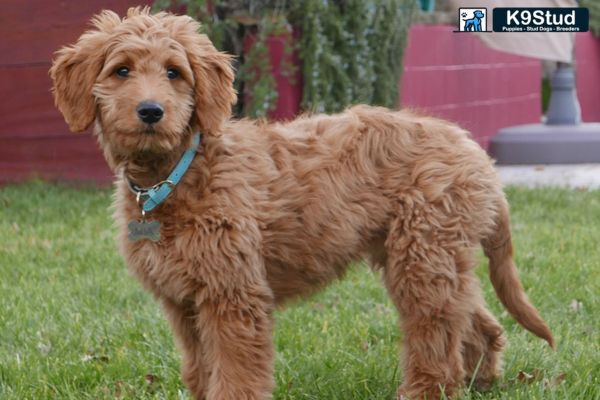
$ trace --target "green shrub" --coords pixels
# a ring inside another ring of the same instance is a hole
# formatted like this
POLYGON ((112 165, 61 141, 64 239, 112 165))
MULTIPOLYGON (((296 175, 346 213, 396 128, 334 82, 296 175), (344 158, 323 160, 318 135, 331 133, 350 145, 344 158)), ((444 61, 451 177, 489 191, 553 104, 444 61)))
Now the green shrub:
POLYGON ((579 2, 581 7, 585 7, 589 9, 590 19, 589 21, 590 29, 596 36, 600 36, 600 1, 596 0, 580 0, 579 2))
MULTIPOLYGON (((303 92, 302 107, 308 110, 322 112, 340 111, 350 104, 365 103, 395 107, 398 100, 398 84, 402 69, 402 57, 411 18, 417 7, 415 0, 307 0, 291 2, 270 0, 259 1, 245 0, 214 0, 210 8, 205 0, 158 0, 154 6, 161 8, 172 6, 186 6, 187 12, 202 22, 205 31, 219 49, 238 55, 237 90, 250 93, 246 99, 240 96, 242 102, 248 101, 237 109, 239 113, 254 117, 263 117, 273 108, 277 95, 269 61, 267 43, 267 37, 287 32, 291 34, 292 26, 298 27, 300 34, 296 46, 302 60, 303 92), (256 42, 252 49, 245 55, 242 42, 244 33, 249 30, 256 31, 256 42)), ((293 65, 283 68, 293 72, 293 65)), ((296 50, 290 47, 287 52, 296 50)))

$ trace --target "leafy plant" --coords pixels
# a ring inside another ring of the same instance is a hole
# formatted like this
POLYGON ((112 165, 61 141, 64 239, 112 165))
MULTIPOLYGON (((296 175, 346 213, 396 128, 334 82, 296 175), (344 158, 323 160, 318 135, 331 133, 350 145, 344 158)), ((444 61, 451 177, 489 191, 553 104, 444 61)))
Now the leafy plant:
POLYGON ((414 0, 356 0, 338 1, 306 0, 295 4, 290 18, 297 23, 302 33, 300 40, 300 54, 303 61, 304 88, 303 93, 303 106, 319 112, 334 112, 345 108, 348 104, 361 103, 377 104, 392 107, 396 105, 398 98, 398 83, 402 68, 402 56, 408 29, 415 6, 414 0))
MULTIPOLYGON (((306 109, 319 112, 338 112, 350 104, 365 103, 395 107, 398 100, 398 83, 402 68, 402 57, 408 30, 412 16, 417 7, 415 0, 306 0, 290 2, 279 0, 159 0, 154 4, 158 8, 185 6, 188 13, 202 22, 204 30, 219 49, 231 52, 238 57, 238 70, 236 84, 239 92, 249 94, 240 98, 242 103, 238 107, 238 113, 254 117, 264 117, 274 106, 277 94, 270 61, 268 43, 270 37, 282 35, 292 35, 292 26, 298 28, 300 35, 295 49, 291 43, 287 43, 286 54, 297 50, 302 60, 303 94, 302 106, 306 109), (255 42, 248 51, 244 51, 243 39, 249 33, 254 35, 255 42)), ((284 60, 283 71, 293 72, 295 67, 284 60)))
POLYGON ((578 0, 581 7, 588 8, 589 12, 589 27, 592 32, 598 37, 600 37, 600 2, 597 0, 578 0))

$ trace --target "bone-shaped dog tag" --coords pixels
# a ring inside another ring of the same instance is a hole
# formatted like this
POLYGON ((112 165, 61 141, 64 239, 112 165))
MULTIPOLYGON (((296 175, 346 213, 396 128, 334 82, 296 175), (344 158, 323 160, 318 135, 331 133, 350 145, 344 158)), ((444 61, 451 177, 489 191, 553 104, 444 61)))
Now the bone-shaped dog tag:
POLYGON ((156 242, 160 240, 160 222, 156 220, 150 221, 134 221, 136 220, 128 222, 128 228, 129 232, 128 237, 130 241, 136 241, 146 239, 156 242))

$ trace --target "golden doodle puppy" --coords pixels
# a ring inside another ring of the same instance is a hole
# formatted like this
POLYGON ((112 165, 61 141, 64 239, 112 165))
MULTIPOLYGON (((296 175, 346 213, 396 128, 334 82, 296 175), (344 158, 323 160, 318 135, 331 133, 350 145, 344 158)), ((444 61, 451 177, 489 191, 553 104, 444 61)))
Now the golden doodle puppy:
POLYGON ((522 326, 553 344, 552 334, 525 295, 513 261, 508 206, 490 159, 463 129, 442 120, 377 107, 355 106, 340 114, 307 116, 282 124, 230 119, 231 106, 236 100, 230 56, 217 51, 192 18, 162 12, 152 15, 148 9, 132 8, 124 18, 105 10, 92 20, 93 27, 74 44, 59 50, 50 71, 56 104, 73 131, 83 131, 95 121, 95 134, 109 164, 117 175, 114 215, 120 231, 120 249, 130 270, 161 303, 183 354, 182 379, 196 399, 267 399, 272 397, 274 350, 272 340, 274 307, 292 298, 305 296, 343 276, 349 264, 367 257, 374 269, 379 269, 386 288, 401 316, 403 332, 403 381, 397 397, 432 399, 456 394, 471 379, 484 386, 501 373, 502 328, 486 307, 474 272, 476 247, 481 244, 489 260, 490 278, 503 305, 522 326))

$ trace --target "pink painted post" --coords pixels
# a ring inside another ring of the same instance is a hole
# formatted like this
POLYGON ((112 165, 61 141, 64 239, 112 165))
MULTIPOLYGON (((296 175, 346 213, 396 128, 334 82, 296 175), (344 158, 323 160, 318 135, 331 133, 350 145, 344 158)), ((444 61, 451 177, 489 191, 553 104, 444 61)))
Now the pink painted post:
MULTIPOLYGON (((286 46, 292 49, 297 38, 297 34, 295 30, 294 32, 268 37, 267 44, 273 76, 276 84, 277 98, 274 109, 267 114, 269 118, 275 120, 290 120, 299 114, 302 97, 302 89, 303 85, 301 69, 301 63, 298 54, 295 50, 290 53, 286 52, 286 46)), ((244 51, 247 53, 254 44, 257 39, 251 35, 247 35, 244 39, 244 51)), ((251 95, 245 92, 246 99, 251 95)))
POLYGON ((590 32, 576 33, 576 43, 575 47, 576 59, 576 81, 578 98, 580 103, 582 114, 582 120, 585 122, 596 122, 600 121, 600 38, 596 37, 590 32))

